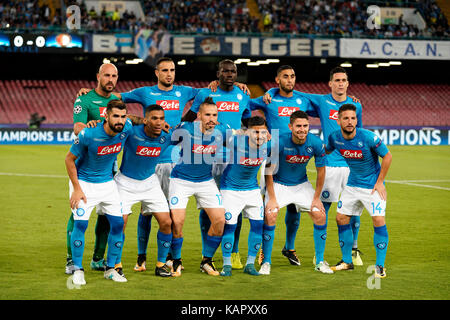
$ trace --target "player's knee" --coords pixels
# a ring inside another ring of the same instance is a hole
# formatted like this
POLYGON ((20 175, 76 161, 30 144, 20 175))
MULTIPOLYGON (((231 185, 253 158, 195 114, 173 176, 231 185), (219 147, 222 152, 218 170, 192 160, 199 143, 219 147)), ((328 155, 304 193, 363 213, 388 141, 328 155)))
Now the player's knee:
POLYGON ((350 221, 350 217, 346 215, 338 213, 337 213, 336 217, 336 221, 338 225, 344 225, 349 223, 350 221))
POLYGON ((161 219, 159 223, 161 231, 164 231, 162 232, 166 233, 170 232, 172 224, 172 220, 171 220, 169 215, 166 215, 168 216, 162 219, 161 219))

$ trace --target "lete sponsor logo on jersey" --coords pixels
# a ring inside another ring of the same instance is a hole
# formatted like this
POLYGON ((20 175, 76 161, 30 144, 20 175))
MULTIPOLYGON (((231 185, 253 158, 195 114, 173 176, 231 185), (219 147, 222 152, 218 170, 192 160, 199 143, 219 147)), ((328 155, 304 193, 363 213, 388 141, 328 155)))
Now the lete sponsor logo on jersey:
POLYGON ((150 157, 156 157, 160 156, 161 152, 161 148, 159 147, 153 147, 137 146, 136 155, 150 157))
POLYGON ((214 154, 216 153, 217 145, 207 145, 193 144, 192 151, 193 153, 198 154, 214 154))
POLYGON ((298 107, 280 107, 282 106, 278 107, 278 115, 281 116, 291 116, 293 112, 300 110, 300 108, 298 107))
POLYGON ((363 155, 362 150, 351 150, 341 149, 340 151, 341 155, 345 158, 352 159, 363 159, 363 155))
POLYGON ((121 143, 117 143, 117 144, 105 146, 99 146, 97 149, 97 155, 107 155, 111 154, 118 153, 121 151, 122 144, 121 143))
POLYGON ((104 107, 99 107, 99 109, 100 117, 105 118, 106 118, 106 109, 108 108, 104 107))
POLYGON ((179 100, 157 100, 156 103, 157 104, 161 106, 164 110, 179 110, 180 106, 179 100))
POLYGON ((250 166, 260 166, 264 160, 263 158, 254 158, 240 157, 239 165, 250 166))
POLYGON ((228 101, 217 101, 216 104, 218 111, 225 112, 239 112, 239 104, 238 102, 228 101))
POLYGON ((331 109, 329 115, 329 119, 336 120, 338 120, 338 111, 336 110, 331 109))
POLYGON ((286 162, 293 164, 299 164, 306 163, 310 160, 310 156, 298 155, 287 155, 286 158, 286 162))

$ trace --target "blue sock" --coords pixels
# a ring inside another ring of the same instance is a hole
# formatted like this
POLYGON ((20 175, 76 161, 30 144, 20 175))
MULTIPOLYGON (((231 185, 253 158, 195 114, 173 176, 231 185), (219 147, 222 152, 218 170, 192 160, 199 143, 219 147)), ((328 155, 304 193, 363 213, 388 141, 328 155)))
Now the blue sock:
POLYGON ((352 216, 350 221, 351 229, 352 227, 353 239, 353 248, 355 248, 355 250, 358 246, 357 243, 360 226, 360 216, 352 216))
POLYGON ((318 263, 322 261, 324 261, 324 254, 327 235, 327 226, 326 224, 322 225, 318 225, 314 224, 314 229, 313 233, 315 248, 316 263, 318 263))
POLYGON ((172 242, 171 247, 172 255, 173 259, 181 259, 181 250, 184 237, 178 238, 173 238, 172 236, 172 242))
POLYGON ((224 231, 222 239, 222 244, 221 244, 223 260, 223 265, 231 265, 231 257, 234 240, 234 233, 236 228, 236 224, 225 224, 224 231))
POLYGON ((299 228, 300 221, 301 215, 300 217, 300 212, 297 212, 295 205, 291 204, 287 206, 285 217, 286 231, 286 239, 285 248, 288 250, 294 250, 295 248, 295 240, 298 228, 299 228))
POLYGON ((331 202, 322 202, 323 205, 325 209, 326 217, 326 225, 327 227, 328 220, 328 216, 330 208, 332 204, 331 202))
POLYGON ((85 241, 85 232, 88 225, 88 221, 80 220, 75 220, 73 230, 71 234, 71 241, 72 259, 76 269, 82 269, 82 260, 84 251, 85 241))
POLYGON ((247 264, 252 263, 254 263, 256 255, 257 255, 259 249, 260 249, 262 241, 263 227, 264 221, 262 220, 257 220, 249 219, 250 224, 250 228, 248 240, 248 255, 247 264))
POLYGON ((211 223, 209 218, 205 210, 203 209, 201 209, 199 215, 199 221, 201 234, 202 244, 202 251, 205 248, 207 239, 207 234, 209 230, 211 223))
POLYGON ((122 251, 121 249, 119 256, 118 254, 117 259, 115 263, 117 264, 121 263, 121 260, 123 249, 125 238, 125 233, 122 233, 122 251))
POLYGON ((107 267, 114 267, 116 263, 118 257, 121 253, 123 245, 123 228, 124 222, 122 217, 114 216, 106 214, 107 219, 110 224, 110 230, 108 238, 107 261, 107 267))
POLYGON ((273 226, 269 226, 265 224, 263 226, 263 234, 262 251, 264 255, 263 263, 268 262, 271 264, 271 257, 274 239, 275 231, 275 225, 273 226))
POLYGON ((172 233, 167 234, 163 233, 159 230, 158 229, 157 238, 157 260, 158 262, 165 263, 166 259, 167 256, 171 247, 172 241, 172 233))
POLYGON ((385 260, 388 244, 388 234, 387 229, 385 224, 384 226, 378 227, 374 227, 374 238, 373 240, 376 252, 376 265, 382 266, 384 267, 385 260))
POLYGON ((234 233, 234 242, 233 246, 232 253, 236 253, 239 252, 239 244, 240 234, 242 226, 242 215, 244 214, 240 213, 238 217, 236 227, 236 229, 234 233))
POLYGON ((207 235, 206 244, 202 252, 203 256, 203 257, 212 258, 214 255, 217 249, 220 245, 223 236, 213 236, 207 235))
POLYGON ((144 215, 140 213, 138 220, 137 230, 138 254, 146 254, 151 229, 151 225, 152 215, 144 215))
POLYGON ((353 237, 350 224, 345 224, 347 225, 338 225, 339 241, 341 249, 342 255, 342 260, 346 263, 352 263, 352 249, 353 237))

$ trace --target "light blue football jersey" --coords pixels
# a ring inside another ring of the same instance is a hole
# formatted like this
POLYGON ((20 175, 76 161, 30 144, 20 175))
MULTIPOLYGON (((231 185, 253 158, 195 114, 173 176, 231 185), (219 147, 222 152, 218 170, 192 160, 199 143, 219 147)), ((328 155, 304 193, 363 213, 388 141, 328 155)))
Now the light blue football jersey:
POLYGON ((156 166, 159 162, 160 157, 171 144, 171 134, 163 131, 159 136, 154 138, 147 136, 144 130, 144 125, 140 125, 133 127, 125 143, 123 150, 123 155, 120 170, 122 174, 133 179, 142 180, 149 178, 155 171, 156 166))
POLYGON ((115 136, 111 136, 106 133, 103 126, 104 122, 99 124, 95 127, 91 128, 84 128, 79 134, 70 148, 71 153, 78 157, 76 163, 78 178, 80 180, 93 183, 101 183, 109 181, 113 179, 113 174, 111 169, 126 140, 132 129, 132 123, 128 118, 121 133, 117 133, 115 136))
POLYGON ((218 109, 218 122, 222 124, 227 124, 233 129, 237 129, 241 128, 241 119, 251 118, 251 112, 249 106, 250 97, 237 87, 235 85, 232 90, 228 92, 218 88, 216 92, 212 92, 212 90, 207 88, 201 89, 195 98, 190 110, 198 114, 199 107, 207 97, 211 97, 215 103, 218 109))
POLYGON ((264 160, 266 160, 270 155, 270 143, 266 143, 258 148, 252 148, 249 144, 249 137, 245 135, 236 135, 227 141, 227 148, 231 150, 230 155, 230 160, 221 177, 220 188, 222 190, 236 190, 241 191, 259 189, 258 180, 257 181, 258 172, 264 160))
POLYGON ((171 177, 194 182, 202 182, 212 179, 212 165, 218 152, 222 147, 227 136, 232 134, 230 126, 223 124, 218 124, 210 134, 203 134, 200 129, 200 121, 184 122, 176 128, 172 134, 172 143, 178 143, 181 149, 180 158, 178 162, 172 170, 171 177))
POLYGON ((303 145, 297 144, 292 141, 292 133, 280 137, 278 149, 279 149, 279 155, 272 164, 277 164, 277 171, 273 177, 273 181, 281 184, 291 186, 297 185, 305 182, 308 180, 307 173, 307 163, 314 157, 316 167, 324 167, 326 164, 326 155, 324 145, 321 139, 309 132, 303 145))
POLYGON ((342 135, 341 130, 334 131, 329 136, 326 149, 329 151, 337 150, 343 157, 349 166, 350 172, 347 185, 349 186, 372 189, 376 183, 381 168, 378 157, 384 157, 389 151, 387 147, 377 135, 370 131, 362 128, 356 128, 356 134, 354 138, 350 140, 346 140, 342 135))
POLYGON ((263 101, 263 97, 259 97, 251 100, 250 105, 251 110, 263 110, 268 125, 268 129, 272 132, 273 129, 278 129, 280 136, 290 133, 290 130, 288 126, 290 122, 290 117, 293 112, 300 110, 309 114, 314 111, 309 100, 299 91, 294 91, 292 97, 284 97, 279 94, 279 88, 273 88, 268 91, 272 98, 271 103, 267 104, 263 101))
MULTIPOLYGON (((191 87, 174 85, 172 90, 166 91, 160 90, 157 85, 151 86, 141 87, 121 94, 122 100, 126 103, 138 103, 142 105, 143 109, 143 113, 145 113, 145 109, 150 105, 155 104, 159 105, 164 108, 165 117, 165 121, 173 128, 180 124, 184 108, 185 108, 186 104, 196 96, 200 89, 191 87)), ((164 163, 173 162, 171 156, 174 146, 171 146, 163 153, 159 160, 164 163)))

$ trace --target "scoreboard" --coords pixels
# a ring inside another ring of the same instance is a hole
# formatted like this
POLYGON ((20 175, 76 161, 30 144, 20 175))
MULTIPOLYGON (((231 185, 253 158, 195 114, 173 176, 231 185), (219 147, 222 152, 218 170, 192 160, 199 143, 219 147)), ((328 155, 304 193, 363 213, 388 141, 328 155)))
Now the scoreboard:
POLYGON ((19 53, 77 53, 83 52, 83 37, 79 35, 67 33, 0 33, 0 52, 19 53))

